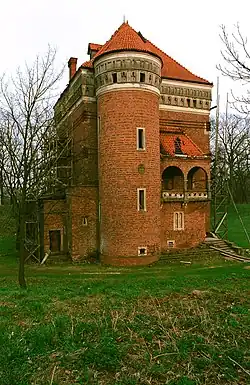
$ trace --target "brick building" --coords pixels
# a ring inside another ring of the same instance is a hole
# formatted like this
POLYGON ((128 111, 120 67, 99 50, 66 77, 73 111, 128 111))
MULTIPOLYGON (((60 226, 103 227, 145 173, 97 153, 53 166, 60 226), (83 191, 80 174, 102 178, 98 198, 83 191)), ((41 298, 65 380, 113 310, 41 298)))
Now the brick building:
POLYGON ((49 195, 43 200, 42 241, 44 253, 50 249, 52 253, 66 253, 74 259, 82 258, 97 252, 104 263, 119 264, 148 264, 158 259, 160 252, 172 248, 187 248, 195 246, 203 240, 209 228, 210 172, 209 117, 212 84, 190 72, 124 22, 104 45, 89 43, 88 50, 90 60, 77 67, 77 58, 69 59, 69 83, 55 105, 55 119, 57 134, 57 151, 58 157, 53 195, 49 195))

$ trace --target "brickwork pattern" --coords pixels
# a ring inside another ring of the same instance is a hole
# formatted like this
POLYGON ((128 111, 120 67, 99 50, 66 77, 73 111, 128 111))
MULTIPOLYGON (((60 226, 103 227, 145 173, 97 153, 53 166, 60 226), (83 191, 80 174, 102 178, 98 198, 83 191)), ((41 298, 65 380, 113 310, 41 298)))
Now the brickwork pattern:
POLYGON ((49 251, 50 247, 49 230, 61 230, 62 250, 63 252, 67 252, 67 238, 66 233, 67 225, 68 209, 67 204, 65 200, 56 200, 48 200, 44 201, 44 249, 45 253, 49 251))
POLYGON ((148 255, 158 255, 160 247, 160 178, 159 141, 159 117, 158 96, 150 92, 131 90, 127 91, 113 91, 100 96, 98 102, 98 115, 101 123, 100 132, 100 158, 99 162, 100 174, 99 180, 101 207, 101 254, 110 258, 137 256, 138 247, 148 247, 148 255), (137 211, 137 188, 146 188, 146 197, 147 211, 143 212, 137 211), (146 138, 146 151, 137 151, 136 127, 144 127, 146 138), (137 171, 140 164, 144 165, 146 171, 142 174, 137 171))
POLYGON ((71 115, 69 124, 72 126, 73 148, 73 176, 72 185, 97 185, 98 180, 97 171, 98 158, 97 147, 97 138, 96 115, 96 103, 83 101, 75 111, 71 115))
POLYGON ((178 202, 171 202, 162 204, 161 209, 161 250, 163 251, 168 249, 167 241, 171 240, 175 241, 175 248, 187 248, 194 247, 205 239, 206 231, 206 218, 209 204, 206 202, 191 202, 186 205, 182 203, 178 202), (184 212, 184 230, 174 230, 174 212, 184 212))
POLYGON ((72 259, 75 261, 83 259, 96 252, 98 246, 97 242, 98 238, 97 230, 98 232, 98 204, 97 206, 98 198, 98 189, 94 186, 87 187, 72 187, 69 191, 71 202, 71 220, 72 246, 72 259))

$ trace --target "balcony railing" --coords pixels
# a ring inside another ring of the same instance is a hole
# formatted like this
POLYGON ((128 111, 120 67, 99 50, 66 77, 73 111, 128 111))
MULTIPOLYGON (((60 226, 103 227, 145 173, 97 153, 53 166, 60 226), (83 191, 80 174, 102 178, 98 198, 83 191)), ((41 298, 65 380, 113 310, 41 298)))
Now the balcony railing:
POLYGON ((178 191, 174 191, 170 190, 168 191, 164 190, 166 191, 162 191, 162 197, 164 201, 205 201, 210 199, 210 195, 208 191, 188 191, 184 192, 178 191))
POLYGON ((193 191, 188 191, 186 194, 188 200, 207 200, 208 198, 208 192, 206 191, 201 192, 193 191))
POLYGON ((172 200, 184 200, 185 195, 184 192, 170 191, 162 191, 162 198, 167 201, 172 200))

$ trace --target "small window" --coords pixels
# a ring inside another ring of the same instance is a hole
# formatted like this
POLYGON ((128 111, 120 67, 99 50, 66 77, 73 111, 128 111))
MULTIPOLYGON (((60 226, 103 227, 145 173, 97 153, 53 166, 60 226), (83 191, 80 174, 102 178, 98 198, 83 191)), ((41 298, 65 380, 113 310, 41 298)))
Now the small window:
POLYGON ((138 247, 138 256, 146 256, 147 254, 147 247, 138 247))
POLYGON ((140 82, 145 82, 145 73, 141 72, 140 75, 140 82))
POLYGON ((145 150, 145 129, 143 128, 137 128, 137 150, 145 150))
POLYGON ((174 248, 175 246, 175 241, 173 240, 167 240, 167 247, 170 248, 174 248))
POLYGON ((182 212, 174 212, 174 230, 184 230, 184 213, 182 212))
POLYGON ((137 191, 137 201, 138 211, 146 211, 146 189, 144 188, 138 188, 137 191))
POLYGON ((49 233, 50 248, 51 252, 60 252, 61 250, 61 231, 59 230, 50 230, 49 233))
POLYGON ((196 108, 197 108, 197 100, 194 99, 193 102, 193 107, 196 108))
POLYGON ((174 142, 175 148, 175 154, 183 154, 181 147, 181 139, 178 137, 177 137, 174 142))
POLYGON ((113 83, 117 83, 117 73, 113 73, 112 75, 113 83))
POLYGON ((187 99, 187 105, 189 108, 191 103, 190 99, 187 99))
POLYGON ((82 221, 82 225, 84 226, 88 226, 88 217, 83 217, 82 221))

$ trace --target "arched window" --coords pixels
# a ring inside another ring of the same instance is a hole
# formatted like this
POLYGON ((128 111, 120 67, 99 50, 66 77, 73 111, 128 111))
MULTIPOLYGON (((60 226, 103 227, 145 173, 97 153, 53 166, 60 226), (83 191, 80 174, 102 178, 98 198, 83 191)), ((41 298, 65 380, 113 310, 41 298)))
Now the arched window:
POLYGON ((199 167, 194 167, 189 171, 188 176, 188 190, 198 191, 203 192, 201 191, 206 191, 207 187, 207 174, 205 170, 203 168, 199 167))
POLYGON ((183 173, 180 168, 173 166, 171 166, 166 168, 162 174, 162 189, 165 190, 183 191, 184 189, 184 177, 183 173))

